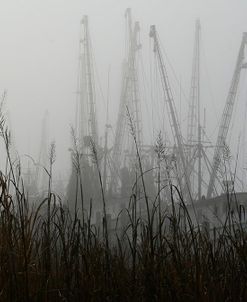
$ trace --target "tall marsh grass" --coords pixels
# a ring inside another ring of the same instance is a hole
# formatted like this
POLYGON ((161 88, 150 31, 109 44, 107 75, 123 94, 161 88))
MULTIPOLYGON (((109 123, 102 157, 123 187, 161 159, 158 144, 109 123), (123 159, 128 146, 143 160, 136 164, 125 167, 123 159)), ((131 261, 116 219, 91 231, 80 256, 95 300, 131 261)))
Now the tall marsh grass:
MULTIPOLYGON (((91 223, 91 214, 83 217, 76 211, 72 214, 52 191, 52 167, 54 160, 55 145, 51 146, 51 156, 47 197, 37 205, 33 206, 27 196, 21 177, 17 178, 9 150, 9 134, 2 119, 0 130, 5 143, 8 160, 8 174, 0 173, 0 301, 152 301, 247 301, 247 247, 245 226, 229 213, 227 220, 220 229, 208 230, 198 225, 194 225, 178 189, 170 183, 169 187, 173 211, 166 211, 160 204, 163 200, 158 196, 154 201, 150 201, 145 190, 145 181, 142 174, 141 179, 146 207, 146 215, 140 216, 137 210, 137 196, 134 191, 130 199, 129 206, 119 214, 119 221, 122 215, 126 216, 125 223, 120 228, 118 222, 115 229, 107 226, 106 199, 102 189, 102 223, 99 227, 91 223)), ((142 164, 139 156, 139 167, 142 172, 142 164)), ((78 183, 78 187, 83 188, 83 184, 78 183)), ((97 162, 97 154, 95 150, 95 159, 97 162)))

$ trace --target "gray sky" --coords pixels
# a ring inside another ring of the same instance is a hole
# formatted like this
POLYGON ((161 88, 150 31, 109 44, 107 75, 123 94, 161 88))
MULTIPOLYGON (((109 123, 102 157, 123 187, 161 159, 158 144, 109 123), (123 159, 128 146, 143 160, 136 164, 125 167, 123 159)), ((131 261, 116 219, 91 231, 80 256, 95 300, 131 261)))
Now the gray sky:
MULTIPOLYGON (((18 149, 21 154, 28 153, 37 158, 39 149, 41 126, 41 121, 46 109, 50 111, 50 125, 51 139, 56 139, 57 149, 57 170, 65 174, 70 168, 68 147, 70 142, 70 132, 69 125, 74 122, 74 112, 76 96, 76 83, 77 75, 80 20, 85 13, 89 16, 90 28, 98 73, 103 92, 106 96, 107 76, 109 65, 111 66, 110 82, 111 87, 110 112, 111 121, 114 126, 120 92, 121 64, 124 52, 124 39, 125 27, 124 12, 127 7, 132 7, 133 18, 140 21, 141 27, 142 49, 145 66, 148 73, 149 65, 147 59, 150 55, 150 47, 148 34, 150 24, 156 24, 163 45, 177 75, 182 81, 184 91, 188 96, 191 72, 195 19, 200 18, 202 26, 202 40, 203 46, 202 71, 205 82, 202 88, 203 93, 202 100, 207 108, 209 128, 209 133, 213 134, 222 110, 229 87, 243 30, 247 30, 247 0, 241 0, 120 0, 29 0, 0 0, 0 87, 1 91, 7 88, 8 94, 6 107, 10 113, 11 123, 18 149)), ((102 100, 100 107, 101 123, 104 123, 105 104, 102 100)), ((186 113, 186 103, 183 99, 182 110, 182 120, 186 113)))

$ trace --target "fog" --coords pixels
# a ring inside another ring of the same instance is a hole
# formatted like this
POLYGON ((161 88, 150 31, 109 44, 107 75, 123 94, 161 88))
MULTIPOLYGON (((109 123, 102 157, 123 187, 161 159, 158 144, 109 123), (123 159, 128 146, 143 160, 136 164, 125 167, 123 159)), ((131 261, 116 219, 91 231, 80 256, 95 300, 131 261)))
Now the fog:
MULTIPOLYGON (((149 76, 149 59, 152 54, 152 44, 148 36, 150 24, 155 24, 171 66, 182 85, 182 97, 180 103, 176 98, 176 104, 181 118, 182 128, 186 128, 187 100, 189 95, 194 39, 194 26, 196 18, 200 18, 202 29, 202 102, 207 111, 207 125, 209 138, 215 142, 218 125, 230 84, 243 31, 247 31, 247 2, 243 0, 152 0, 87 0, 81 1, 49 0, 16 0, 8 1, 0 0, 0 91, 8 90, 5 107, 17 149, 20 155, 29 154, 35 158, 38 157, 41 135, 41 124, 45 111, 49 110, 49 138, 56 141, 56 175, 60 174, 65 181, 69 179, 71 165, 70 158, 70 125, 74 125, 77 86, 80 22, 83 15, 88 15, 93 48, 97 71, 96 81, 97 91, 102 89, 102 93, 98 93, 97 106, 100 127, 102 131, 106 116, 107 77, 110 68, 110 98, 109 102, 110 122, 114 129, 120 96, 121 76, 121 66, 125 51, 125 23, 124 12, 127 7, 131 7, 134 20, 140 20, 142 51, 144 67, 148 80, 149 76)), ((146 129, 145 141, 152 144, 159 129, 158 125, 153 133, 149 130, 153 127, 149 109, 152 105, 149 96, 146 96, 143 117, 146 129)), ((171 71, 171 80, 173 84, 175 97, 179 96, 178 86, 171 71)), ((237 107, 243 112, 244 100, 237 107)), ((241 99, 246 100, 246 90, 241 99)), ((239 120, 235 115, 235 123, 239 120)))

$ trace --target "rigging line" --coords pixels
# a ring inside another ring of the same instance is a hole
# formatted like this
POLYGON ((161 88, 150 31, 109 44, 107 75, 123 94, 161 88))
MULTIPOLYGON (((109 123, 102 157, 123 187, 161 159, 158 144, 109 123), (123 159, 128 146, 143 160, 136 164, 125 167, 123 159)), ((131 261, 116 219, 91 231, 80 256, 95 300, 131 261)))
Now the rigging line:
POLYGON ((241 133, 238 138, 237 154, 235 161, 235 165, 233 177, 233 182, 235 183, 236 178, 237 174, 238 164, 239 157, 240 147, 241 133))
POLYGON ((96 84, 98 84, 98 86, 101 98, 102 98, 103 102, 104 109, 106 110, 106 101, 103 91, 100 79, 98 70, 96 62, 96 60, 94 52, 94 48, 91 42, 92 55, 92 59, 93 63, 92 61, 93 68, 95 72, 96 78, 96 84))
MULTIPOLYGON (((164 131, 164 126, 162 117, 164 114, 165 113, 161 111, 164 110, 164 102, 162 102, 162 98, 159 96, 163 94, 160 93, 161 90, 160 89, 161 83, 159 86, 159 80, 160 82, 158 67, 157 61, 155 56, 153 57, 154 71, 153 77, 154 81, 154 104, 153 109, 157 109, 155 110, 154 111, 154 121, 156 121, 156 125, 155 126, 160 128, 160 130, 164 131)), ((154 137, 154 141, 156 138, 157 137, 154 137)))
POLYGON ((155 54, 151 57, 153 57, 153 62, 154 70, 153 75, 154 83, 153 88, 154 86, 154 91, 153 95, 154 97, 153 104, 156 106, 152 106, 152 109, 156 109, 156 111, 153 110, 153 118, 156 122, 155 127, 153 130, 153 140, 155 141, 158 134, 161 130, 164 133, 166 133, 166 121, 170 119, 168 118, 164 118, 167 117, 167 104, 166 99, 164 102, 164 99, 162 87, 161 80, 159 76, 159 68, 157 58, 155 54))
POLYGON ((163 123, 163 119, 161 119, 161 115, 163 116, 162 110, 164 109, 164 102, 160 102, 159 102, 160 99, 159 94, 160 96, 160 90, 158 85, 159 79, 158 75, 157 62, 157 61, 154 54, 153 56, 153 50, 151 50, 152 46, 151 45, 151 39, 149 40, 150 50, 150 81, 152 85, 151 86, 151 98, 152 102, 151 107, 152 116, 153 132, 153 143, 156 138, 155 130, 157 126, 157 121, 160 126, 162 127, 158 127, 163 130, 164 126, 163 123), (160 107, 160 103, 161 103, 161 108, 158 107, 160 107), (159 110, 155 112, 156 111, 154 109, 159 110))
MULTIPOLYGON (((112 143, 114 144, 116 132, 116 126, 117 122, 116 120, 113 126, 113 123, 111 128, 110 126, 110 131, 112 135, 112 143)), ((117 97, 118 101, 118 105, 117 110, 119 110, 119 107, 121 103, 121 92, 120 95, 117 97)), ((123 76, 123 71, 121 74, 121 80, 120 91, 122 88, 122 79, 124 75, 123 76)))
POLYGON ((124 41, 124 51, 125 49, 124 54, 124 58, 127 58, 129 49, 129 45, 128 40, 129 42, 128 35, 128 31, 129 33, 128 26, 128 25, 126 21, 123 23, 125 24, 125 28, 124 41))
MULTIPOLYGON (((242 89, 243 83, 245 82, 246 72, 244 72, 244 74, 241 80, 240 79, 239 87, 236 98, 236 101, 237 106, 236 105, 234 108, 233 121, 232 119, 230 131, 229 145, 231 144, 232 140, 234 125, 235 124, 234 121, 237 114, 237 107, 238 106, 239 107, 240 92, 242 89)), ((239 144, 240 137, 238 140, 237 155, 235 159, 235 156, 232 156, 234 161, 237 167, 238 159, 240 158, 239 153, 239 144)), ((244 151, 243 140, 244 142, 244 133, 243 136, 240 129, 240 134, 242 137, 242 145, 244 151)), ((246 107, 245 105, 244 116, 245 117, 246 117, 246 107)), ((243 127, 243 134, 245 131, 245 127, 243 127)), ((241 183, 243 189, 243 180, 241 183)), ((242 179, 243 177, 243 171, 242 173, 242 179)), ((235 171, 235 175, 236 175, 236 171, 235 171)), ((245 123, 242 124, 245 125, 245 123)), ((238 177, 238 176, 235 177, 239 178, 238 177)), ((244 119, 245 122, 245 118, 244 119)), ((234 169, 236 170, 236 168, 234 169)))
MULTIPOLYGON (((78 42, 79 40, 78 46, 78 50, 77 54, 80 54, 78 55, 77 56, 77 67, 76 84, 76 90, 75 88, 76 93, 75 108, 74 106, 75 114, 75 123, 74 127, 75 127, 76 134, 78 137, 78 130, 79 126, 78 117, 79 110, 80 94, 80 77, 81 77, 80 73, 81 57, 81 53, 82 49, 81 44, 82 33, 80 29, 79 33, 79 37, 78 42)), ((81 27, 80 28, 81 30, 81 27)))
MULTIPOLYGON (((158 112, 156 112, 157 118, 158 116, 158 121, 160 125, 159 130, 162 129, 162 130, 165 134, 166 130, 166 126, 165 121, 168 119, 165 119, 166 113, 168 112, 167 109, 167 103, 166 99, 164 102, 163 90, 162 89, 161 79, 159 76, 159 68, 157 58, 158 57, 154 56, 155 70, 155 81, 156 87, 155 85, 156 96, 155 100, 156 102, 156 106, 158 110, 158 112), (160 86, 159 84, 160 82, 160 86), (161 109, 160 107, 161 105, 161 109)), ((170 117, 168 117, 169 123, 170 121, 170 117)))
MULTIPOLYGON (((165 93, 163 97, 163 98, 165 105, 164 103, 164 108, 168 114, 168 118, 169 124, 171 131, 174 142, 176 139, 173 131, 174 131, 173 123, 172 121, 172 117, 170 113, 169 115, 170 110, 167 97, 165 93)), ((159 65, 158 64, 158 59, 157 55, 159 54, 155 53, 155 56, 156 62, 158 66, 159 72, 161 72, 161 68, 163 68, 159 65)), ((164 113, 163 116, 163 127, 164 125, 164 121, 165 123, 164 117, 164 113)), ((163 82, 161 82, 162 87, 163 86, 163 82)), ((162 81, 161 77, 160 80, 161 81, 162 81)), ((172 93, 172 97, 173 99, 173 95, 172 93)), ((165 89, 164 87, 163 90, 165 89)))
POLYGON ((216 126, 214 128, 210 134, 208 134, 207 138, 211 138, 208 140, 212 141, 213 134, 217 135, 217 130, 219 129, 220 123, 221 120, 219 119, 218 118, 216 126))
POLYGON ((241 158, 242 164, 242 183, 243 181, 242 191, 244 191, 244 185, 246 185, 246 183, 244 183, 244 180, 246 176, 246 167, 245 169, 246 163, 245 159, 246 143, 246 127, 245 123, 247 116, 247 104, 246 100, 247 96, 245 91, 245 106, 243 122, 243 131, 242 148, 242 160, 241 158))
POLYGON ((151 106, 152 118, 152 125, 153 125, 152 129, 153 135, 152 140, 154 144, 154 140, 155 141, 158 134, 161 129, 163 130, 163 120, 161 119, 161 115, 163 115, 162 111, 164 107, 164 103, 158 101, 162 98, 160 98, 160 88, 158 84, 159 80, 158 73, 157 64, 157 60, 156 60, 154 55, 153 54, 151 39, 149 41, 150 48, 149 46, 150 54, 149 52, 150 58, 150 69, 151 73, 150 73, 151 91, 151 98, 152 102, 151 106), (159 130, 156 129, 158 125, 157 126, 157 121, 160 126, 162 127, 159 126, 159 130), (161 103, 161 107, 160 109, 160 105, 161 103))
POLYGON ((150 38, 149 41, 149 70, 150 86, 150 91, 151 107, 151 112, 152 128, 152 142, 154 139, 154 119, 153 108, 152 104, 154 103, 153 88, 153 77, 152 64, 151 60, 152 60, 151 50, 152 46, 150 38))
MULTIPOLYGON (((145 113, 149 115, 149 119, 150 117, 150 113, 148 109, 147 98, 148 92, 147 92, 149 87, 146 74, 145 73, 143 60, 143 56, 142 51, 139 57, 139 58, 141 62, 141 68, 142 80, 143 84, 144 96, 142 98, 145 104, 147 112, 145 113)), ((149 130, 150 137, 152 137, 152 132, 151 127, 148 127, 148 132, 149 130)))
MULTIPOLYGON (((242 75, 239 82, 239 87, 237 91, 235 105, 233 111, 231 122, 231 126, 229 130, 229 133, 228 138, 229 144, 231 143, 233 134, 234 124, 236 123, 234 123, 239 106, 240 101, 240 91, 242 91, 243 84, 244 80, 243 82, 246 73, 244 71, 244 78, 242 75)), ((243 72, 242 73, 243 75, 243 72)))
POLYGON ((106 123, 108 126, 109 122, 109 110, 110 94, 110 74, 111 68, 109 64, 108 71, 108 76, 107 91, 107 106, 106 110, 107 108, 106 113, 106 123))
MULTIPOLYGON (((106 113, 107 111, 107 102, 103 91, 101 82, 97 65, 95 56, 95 52, 93 44, 92 45, 91 41, 93 38, 92 34, 91 32, 90 37, 91 50, 92 60, 92 67, 95 73, 96 77, 96 85, 102 101, 101 104, 103 104, 103 106, 106 113)), ((95 109, 96 115, 98 111, 96 104, 99 106, 99 101, 97 101, 98 99, 96 96, 96 91, 94 91, 95 95, 95 109)), ((99 124, 99 120, 98 115, 97 116, 97 124, 99 124)), ((102 128, 98 126, 98 131, 102 128)), ((109 128, 113 131, 115 131, 111 128, 113 127, 109 128)), ((99 136, 103 134, 102 133, 100 134, 99 132, 99 136)), ((107 114, 108 116, 108 113, 107 114)))
POLYGON ((204 62, 205 60, 205 64, 203 64, 203 66, 205 70, 207 80, 208 84, 209 91, 211 96, 211 101, 214 111, 215 117, 217 121, 220 121, 220 118, 218 114, 217 115, 218 110, 216 110, 215 104, 217 103, 213 91, 211 81, 209 74, 208 67, 207 69, 208 64, 207 63, 207 59, 205 50, 204 45, 204 38, 203 40, 204 33, 204 29, 201 29, 202 33, 201 38, 201 51, 203 58, 204 62))
MULTIPOLYGON (((212 88, 212 87, 208 70, 207 65, 207 60, 205 52, 204 44, 203 39, 204 34, 203 33, 203 29, 201 29, 202 33, 201 37, 200 35, 201 43, 201 52, 203 59, 205 62, 205 64, 201 64, 205 69, 206 79, 207 77, 208 86, 211 97, 211 99, 213 107, 214 111, 213 109, 216 119, 217 123, 213 130, 212 129, 212 134, 209 134, 207 137, 207 138, 210 142, 212 140, 208 138, 213 136, 213 133, 216 133, 216 131, 219 127, 220 121, 219 117, 217 114, 218 111, 217 111, 215 106, 213 105, 216 103, 212 88)), ((196 117, 196 121, 198 121, 197 115, 196 117)), ((206 129, 205 131, 205 136, 206 134, 206 129)))
POLYGON ((153 127, 152 128, 153 131, 152 136, 153 134, 152 140, 154 141, 155 132, 154 134, 155 128, 155 122, 154 124, 155 118, 154 120, 155 115, 154 108, 157 107, 153 105, 155 105, 156 96, 155 95, 155 91, 157 94, 157 90, 155 86, 156 83, 155 78, 155 71, 154 58, 152 54, 153 54, 151 40, 149 40, 149 53, 150 61, 149 59, 150 65, 150 74, 151 92, 150 90, 151 96, 150 94, 151 101, 151 105, 152 123, 153 127))
MULTIPOLYGON (((180 83, 179 85, 179 79, 172 64, 172 63, 169 58, 167 53, 166 52, 161 40, 158 33, 157 32, 157 36, 159 40, 160 46, 166 58, 166 60, 171 69, 176 82, 179 88, 180 83)), ((189 99, 184 90, 182 86, 181 87, 181 91, 187 104, 189 104, 189 99)))
MULTIPOLYGON (((176 79, 176 82, 179 83, 179 81, 177 77, 173 67, 172 68, 172 64, 171 64, 167 55, 163 47, 162 46, 162 42, 161 44, 161 50, 163 50, 165 55, 166 59, 171 67, 171 68, 176 79)), ((189 102, 186 95, 185 94, 183 88, 182 90, 182 86, 181 89, 182 93, 183 91, 184 97, 187 103, 189 103, 189 102)), ((173 130, 172 123, 170 115, 169 116, 169 122, 172 130, 173 130)), ((157 37, 159 41, 160 43, 160 41, 159 37, 157 37)), ((182 140, 185 138, 181 137, 182 140)), ((174 94, 173 97, 174 99, 174 94)), ((175 106, 175 101, 174 104, 175 106)), ((175 107, 176 109, 176 106, 175 107)), ((178 121, 177 122, 178 124, 178 121)), ((174 137, 174 134, 173 135, 174 137)))
POLYGON ((240 191, 242 188, 242 180, 240 179, 239 178, 237 175, 236 180, 239 182, 235 182, 234 187, 238 189, 235 191, 240 191))

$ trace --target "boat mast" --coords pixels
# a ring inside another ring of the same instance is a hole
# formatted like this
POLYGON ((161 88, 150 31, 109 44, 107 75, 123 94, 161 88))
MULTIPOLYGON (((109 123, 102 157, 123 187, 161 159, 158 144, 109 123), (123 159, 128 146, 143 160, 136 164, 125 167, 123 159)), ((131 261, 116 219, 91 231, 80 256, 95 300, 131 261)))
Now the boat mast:
POLYGON ((188 168, 188 174, 190 177, 192 193, 193 195, 194 179, 195 174, 193 170, 194 170, 195 157, 199 158, 198 159, 197 181, 197 195, 198 199, 201 199, 202 183, 202 133, 201 120, 200 97, 200 34, 201 28, 200 21, 196 19, 195 30, 195 39, 193 60, 192 75, 191 79, 190 100, 188 116, 187 140, 188 150, 187 156, 188 168))
POLYGON ((164 94, 165 99, 168 103, 169 110, 169 114, 171 119, 171 126, 174 138, 176 142, 177 146, 178 154, 182 164, 182 173, 184 177, 185 186, 186 188, 185 192, 186 196, 190 195, 190 181, 187 173, 186 156, 185 158, 184 145, 182 139, 182 135, 178 119, 173 97, 168 79, 167 73, 161 52, 160 45, 157 34, 156 29, 153 24, 150 29, 150 36, 154 41, 154 51, 157 57, 161 78, 162 86, 164 94))
MULTIPOLYGON (((142 144, 142 129, 140 113, 140 104, 139 99, 138 82, 136 62, 136 57, 137 51, 141 48, 138 40, 140 28, 138 22, 135 22, 134 27, 133 24, 131 10, 128 8, 126 11, 125 15, 128 28, 128 36, 129 44, 127 60, 123 63, 123 71, 122 84, 118 117, 113 148, 112 155, 113 169, 111 179, 110 190, 117 191, 117 187, 118 183, 120 169, 122 166, 124 160, 123 155, 125 141, 129 131, 126 126, 129 122, 127 119, 127 115, 126 108, 128 107, 130 113, 133 118, 133 122, 135 126, 135 132, 137 139, 138 147, 140 148, 142 144)), ((130 159, 134 158, 134 148, 132 143, 132 146, 127 148, 131 151, 129 155, 130 159)))
POLYGON ((210 175, 209 183, 207 193, 207 198, 211 198, 215 189, 215 180, 217 177, 217 172, 219 168, 220 162, 221 160, 222 150, 226 141, 227 136, 233 111, 235 101, 239 82, 242 68, 247 68, 246 64, 247 63, 243 64, 245 56, 245 50, 247 43, 247 33, 244 31, 243 35, 234 72, 231 84, 221 119, 216 145, 214 152, 213 160, 212 165, 212 171, 210 175))
MULTIPOLYGON (((80 112, 79 123, 80 127, 79 131, 80 135, 80 143, 83 148, 88 147, 90 142, 87 140, 92 140, 97 148, 99 144, 98 135, 98 130, 96 110, 96 96, 94 83, 93 70, 93 66, 92 49, 88 23, 88 17, 84 16, 81 22, 82 28, 82 36, 80 40, 80 86, 79 90, 80 96, 80 112)), ((86 151, 84 149, 83 153, 86 151)))

